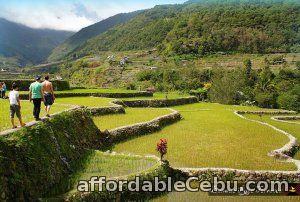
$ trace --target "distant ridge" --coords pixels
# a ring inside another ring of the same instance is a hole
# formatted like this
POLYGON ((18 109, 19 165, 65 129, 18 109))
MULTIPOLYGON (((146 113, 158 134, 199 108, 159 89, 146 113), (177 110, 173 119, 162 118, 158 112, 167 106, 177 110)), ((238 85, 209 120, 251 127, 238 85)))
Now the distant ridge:
POLYGON ((136 12, 125 13, 121 13, 108 18, 89 26, 82 29, 78 32, 69 38, 62 44, 53 50, 52 54, 49 56, 48 61, 55 61, 59 60, 63 58, 73 51, 78 47, 83 44, 88 40, 104 32, 117 25, 124 23, 128 21, 143 11, 134 11, 136 12))
POLYGON ((67 31, 62 31, 46 29, 34 29, 21 24, 9 21, 3 18, 0 18, 0 55, 3 57, 12 57, 16 58, 19 64, 15 65, 22 66, 29 64, 37 64, 43 62, 49 55, 53 49, 74 33, 67 31))

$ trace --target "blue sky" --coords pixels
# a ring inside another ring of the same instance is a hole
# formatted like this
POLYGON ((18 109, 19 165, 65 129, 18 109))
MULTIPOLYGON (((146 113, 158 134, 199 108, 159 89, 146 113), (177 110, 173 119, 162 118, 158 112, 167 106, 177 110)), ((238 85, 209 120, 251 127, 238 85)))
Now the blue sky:
POLYGON ((0 0, 0 17, 2 17, 15 22, 21 23, 34 28, 49 28, 53 29, 77 31, 82 28, 92 24, 115 14, 123 12, 128 12, 152 7, 156 5, 182 3, 187 0, 0 0))

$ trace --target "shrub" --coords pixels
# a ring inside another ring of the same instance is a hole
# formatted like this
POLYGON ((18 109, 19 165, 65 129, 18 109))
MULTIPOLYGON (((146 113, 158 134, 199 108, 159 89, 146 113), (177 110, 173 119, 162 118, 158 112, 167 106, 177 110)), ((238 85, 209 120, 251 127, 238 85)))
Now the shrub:
POLYGON ((244 76, 241 71, 236 70, 238 71, 226 72, 220 72, 214 75, 214 77, 212 81, 212 86, 209 91, 208 96, 209 94, 209 99, 214 102, 218 102, 224 104, 239 104, 241 101, 241 96, 243 93, 244 95, 243 90, 245 86, 245 81, 244 76))
MULTIPOLYGON (((7 80, 0 80, 5 82, 7 86, 7 89, 10 90, 12 86, 12 82, 13 84, 14 82, 19 86, 19 90, 24 91, 28 91, 29 89, 30 84, 34 81, 32 80, 17 80, 9 79, 11 80, 5 79, 7 80)), ((60 80, 55 80, 53 81, 52 81, 54 89, 55 90, 61 91, 62 90, 69 90, 70 88, 69 82, 68 81, 60 80)))
POLYGON ((297 61, 296 63, 296 67, 299 71, 300 69, 300 61, 297 61))
POLYGON ((196 90, 191 90, 189 94, 192 95, 197 96, 198 100, 203 100, 207 99, 207 90, 204 88, 200 88, 196 90))
POLYGON ((294 94, 287 92, 289 93, 284 93, 279 96, 277 100, 278 100, 278 103, 279 107, 284 109, 291 110, 299 111, 300 109, 300 104, 298 96, 294 94))
POLYGON ((258 106, 266 108, 275 108, 276 106, 276 96, 272 93, 264 92, 260 92, 255 95, 255 101, 257 102, 258 106))

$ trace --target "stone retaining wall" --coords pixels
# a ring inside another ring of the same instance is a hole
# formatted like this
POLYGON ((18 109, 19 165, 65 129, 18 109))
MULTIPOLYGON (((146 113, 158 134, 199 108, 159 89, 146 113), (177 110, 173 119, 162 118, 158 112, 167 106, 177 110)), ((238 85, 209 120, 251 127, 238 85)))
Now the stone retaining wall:
POLYGON ((260 114, 264 115, 262 114, 269 115, 279 115, 283 114, 281 115, 288 114, 297 114, 297 112, 293 111, 283 110, 280 110, 276 111, 237 111, 239 115, 240 114, 255 114, 260 115, 260 114))
POLYGON ((196 103, 198 102, 197 98, 192 96, 192 97, 181 98, 175 99, 154 100, 153 99, 145 100, 120 100, 112 101, 116 104, 117 104, 129 107, 165 107, 181 105, 188 104, 196 103))
POLYGON ((242 183, 253 180, 255 181, 262 180, 286 180, 290 182, 299 182, 300 171, 257 171, 243 170, 224 168, 173 168, 174 172, 178 176, 186 178, 189 177, 198 177, 203 180, 212 180, 214 176, 215 177, 219 179, 226 180, 237 180, 241 183, 242 183))
POLYGON ((123 106, 119 106, 115 105, 117 106, 101 107, 90 107, 87 109, 91 112, 92 116, 96 116, 112 114, 124 114, 125 112, 125 110, 123 106))
MULTIPOLYGON (((55 96, 57 98, 74 97, 81 97, 90 96, 99 97, 116 98, 122 98, 139 97, 152 97, 153 95, 153 93, 144 91, 140 92, 130 93, 56 93, 55 96)), ((27 94, 20 94, 20 99, 26 100, 24 99, 29 99, 29 95, 27 94)))
POLYGON ((300 120, 300 116, 277 116, 273 117, 273 119, 280 120, 300 120))
POLYGON ((122 141, 131 138, 135 136, 151 133, 152 133, 161 129, 165 126, 174 123, 178 121, 182 118, 179 112, 172 110, 173 112, 170 114, 159 117, 152 120, 148 122, 144 122, 127 126, 121 127, 111 130, 107 131, 109 132, 109 137, 110 141, 114 143, 122 141))

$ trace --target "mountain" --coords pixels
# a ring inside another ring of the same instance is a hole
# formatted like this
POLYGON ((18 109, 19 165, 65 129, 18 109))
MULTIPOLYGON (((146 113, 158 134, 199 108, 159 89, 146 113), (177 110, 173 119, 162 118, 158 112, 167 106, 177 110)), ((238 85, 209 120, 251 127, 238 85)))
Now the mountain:
POLYGON ((87 40, 92 38, 104 32, 117 25, 124 23, 128 21, 140 13, 142 11, 134 11, 136 12, 126 13, 121 13, 108 18, 101 21, 92 25, 82 29, 78 32, 69 38, 62 44, 55 48, 52 53, 49 57, 48 60, 50 61, 54 61, 59 60, 63 58, 70 53, 75 49, 87 41, 87 40))
POLYGON ((106 32, 99 35, 89 40, 72 53, 81 56, 108 50, 117 51, 136 50, 157 47, 161 53, 168 55, 183 55, 187 54, 200 55, 204 55, 216 52, 266 53, 299 51, 300 45, 300 6, 299 1, 291 0, 228 0, 224 1, 216 0, 192 0, 183 4, 156 6, 153 8, 142 12, 126 23, 116 26, 106 32))
POLYGON ((34 29, 18 23, 12 22, 2 18, 0 18, 0 54, 1 58, 16 58, 18 66, 23 66, 27 64, 35 64, 43 62, 49 55, 53 49, 73 34, 73 32, 65 31, 61 31, 46 29, 34 29))

